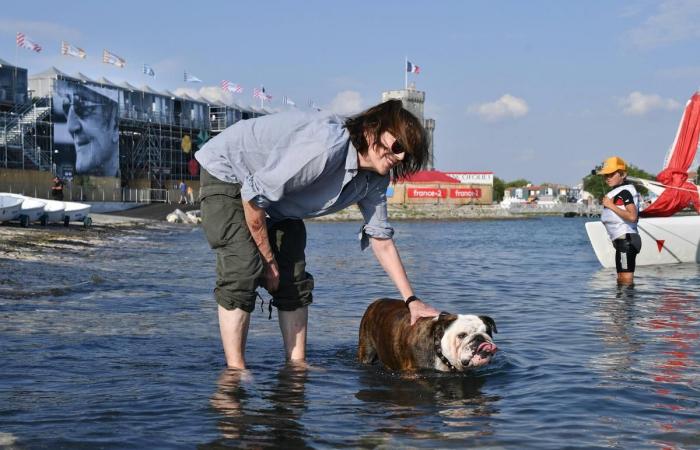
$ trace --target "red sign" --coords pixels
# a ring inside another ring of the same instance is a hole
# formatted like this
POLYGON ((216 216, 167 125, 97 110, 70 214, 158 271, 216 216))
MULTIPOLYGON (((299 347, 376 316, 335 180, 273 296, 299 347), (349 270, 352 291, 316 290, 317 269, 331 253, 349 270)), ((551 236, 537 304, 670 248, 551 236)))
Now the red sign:
POLYGON ((408 188, 408 198, 447 198, 447 189, 435 188, 423 187, 413 188, 408 188))
POLYGON ((482 193, 480 188, 451 188, 450 191, 450 198, 481 198, 482 193))

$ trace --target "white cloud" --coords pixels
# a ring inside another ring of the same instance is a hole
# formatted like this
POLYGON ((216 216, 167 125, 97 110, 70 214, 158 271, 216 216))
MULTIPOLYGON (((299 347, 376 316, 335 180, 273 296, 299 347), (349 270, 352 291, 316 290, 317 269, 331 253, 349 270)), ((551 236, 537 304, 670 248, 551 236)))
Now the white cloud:
POLYGON ((361 112, 363 108, 363 102, 360 94, 356 91, 346 90, 338 93, 331 102, 328 109, 335 113, 342 115, 349 115, 361 112))
POLYGON ((638 91, 634 91, 625 98, 619 100, 619 104, 622 108, 624 113, 628 115, 643 115, 653 110, 659 109, 672 110, 678 109, 681 105, 679 102, 673 99, 665 99, 657 94, 644 94, 638 91))
POLYGON ((486 121, 496 121, 508 118, 516 118, 524 116, 528 113, 529 109, 526 100, 507 94, 495 101, 471 106, 469 109, 470 112, 479 116, 486 121))
POLYGON ((628 32, 629 39, 636 47, 648 49, 681 41, 700 37, 700 28, 697 24, 700 20, 700 3, 696 0, 666 0, 659 5, 657 13, 649 17, 641 24, 628 32))

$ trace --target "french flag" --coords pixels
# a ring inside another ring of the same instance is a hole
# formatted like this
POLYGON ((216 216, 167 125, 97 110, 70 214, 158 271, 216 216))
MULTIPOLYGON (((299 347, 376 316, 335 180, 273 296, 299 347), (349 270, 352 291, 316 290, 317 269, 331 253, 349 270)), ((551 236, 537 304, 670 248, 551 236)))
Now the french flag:
POLYGON ((406 71, 409 73, 416 73, 416 74, 420 73, 420 67, 414 64, 409 61, 406 61, 406 71))

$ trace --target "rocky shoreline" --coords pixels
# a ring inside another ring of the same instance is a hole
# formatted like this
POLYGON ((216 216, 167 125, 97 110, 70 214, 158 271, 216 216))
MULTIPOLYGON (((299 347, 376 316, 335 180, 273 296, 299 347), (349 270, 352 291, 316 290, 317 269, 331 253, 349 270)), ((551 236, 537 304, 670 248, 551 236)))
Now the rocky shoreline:
POLYGON ((54 224, 46 226, 33 225, 26 228, 22 227, 17 223, 3 224, 0 228, 0 264, 3 259, 11 259, 29 261, 41 261, 46 262, 59 261, 76 257, 84 258, 92 255, 101 247, 107 244, 109 240, 126 233, 139 233, 152 228, 162 228, 161 224, 157 221, 97 214, 92 214, 93 226, 85 227, 81 224, 72 224, 66 227, 61 224, 54 224))
MULTIPOLYGON (((57 224, 42 227, 37 224, 24 228, 15 223, 0 225, 0 264, 4 260, 42 261, 46 262, 67 260, 73 258, 87 258, 98 253, 99 249, 117 237, 127 234, 148 232, 172 227, 193 226, 187 225, 167 224, 166 215, 183 206, 175 204, 168 205, 157 204, 106 214, 91 214, 94 224, 88 228, 76 223, 67 227, 57 224)), ((507 220, 528 218, 534 215, 513 214, 499 207, 466 205, 459 206, 428 205, 407 207, 400 205, 389 205, 389 217, 391 221, 414 220, 507 220)), ((363 217, 358 207, 350 207, 340 212, 310 220, 324 222, 361 221, 363 217)), ((184 208, 188 210, 197 209, 197 205, 184 208)))
MULTIPOLYGON (((463 205, 388 205, 389 221, 414 220, 499 220, 520 219, 530 217, 529 215, 513 214, 506 210, 497 206, 463 205)), ((316 221, 357 221, 362 220, 361 212, 355 205, 340 212, 312 219, 316 221)))

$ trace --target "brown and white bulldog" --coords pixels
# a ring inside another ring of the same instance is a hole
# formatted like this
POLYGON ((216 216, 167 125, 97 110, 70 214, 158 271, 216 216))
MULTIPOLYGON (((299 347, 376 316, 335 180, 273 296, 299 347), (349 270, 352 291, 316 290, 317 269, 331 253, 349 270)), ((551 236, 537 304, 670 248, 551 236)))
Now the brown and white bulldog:
POLYGON ((411 327, 410 322, 410 312, 402 300, 380 299, 373 302, 367 309, 361 321, 359 335, 358 358, 361 363, 370 364, 380 360, 388 369, 404 371, 413 371, 424 369, 459 372, 489 364, 497 350, 491 335, 497 332, 496 325, 493 319, 487 316, 461 315, 442 313, 437 318, 421 318, 411 327))

